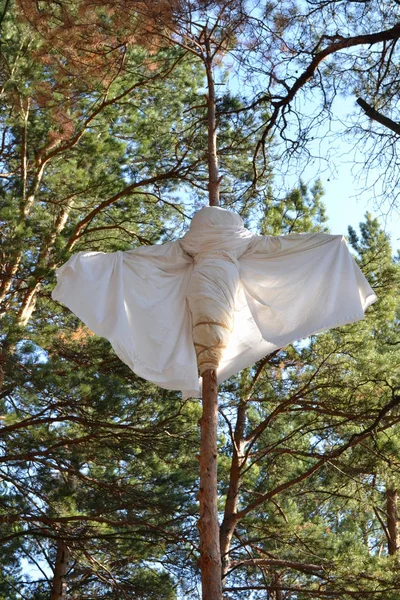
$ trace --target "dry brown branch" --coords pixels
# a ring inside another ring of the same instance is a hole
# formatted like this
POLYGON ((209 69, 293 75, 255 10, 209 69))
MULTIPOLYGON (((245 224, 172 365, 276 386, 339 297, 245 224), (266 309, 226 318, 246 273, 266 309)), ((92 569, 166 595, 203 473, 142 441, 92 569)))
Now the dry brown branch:
POLYGON ((357 98, 357 102, 359 105, 370 119, 374 120, 388 128, 392 131, 398 135, 400 135, 400 124, 385 116, 374 108, 361 98, 357 98))
POLYGON ((230 570, 232 570, 244 566, 258 566, 281 567, 285 567, 307 573, 325 572, 326 567, 319 565, 281 559, 265 558, 254 558, 252 559, 235 560, 230 563, 230 570))
MULTIPOLYGON (((261 96, 248 107, 254 107, 261 103, 269 102, 273 110, 271 116, 256 147, 255 156, 256 158, 261 150, 264 152, 264 148, 267 138, 272 132, 277 123, 280 116, 284 116, 284 110, 289 107, 294 98, 300 89, 304 87, 306 83, 312 79, 321 63, 327 58, 342 50, 362 45, 374 45, 385 41, 396 40, 400 39, 400 23, 387 30, 383 30, 375 33, 348 37, 337 36, 338 39, 329 44, 322 50, 318 50, 324 39, 330 39, 323 35, 315 47, 315 51, 312 59, 308 66, 296 80, 287 93, 283 98, 276 100, 269 94, 261 96)), ((254 159, 253 164, 255 173, 257 173, 256 164, 254 159)))

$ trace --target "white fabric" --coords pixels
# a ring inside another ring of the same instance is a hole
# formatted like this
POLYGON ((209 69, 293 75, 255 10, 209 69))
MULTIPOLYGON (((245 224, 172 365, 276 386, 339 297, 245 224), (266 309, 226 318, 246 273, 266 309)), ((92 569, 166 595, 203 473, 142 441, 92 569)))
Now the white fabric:
POLYGON ((362 319, 366 308, 376 300, 376 296, 353 259, 342 236, 322 234, 296 234, 275 237, 254 235, 243 227, 243 220, 233 212, 214 207, 204 207, 196 214, 186 235, 179 241, 108 254, 97 252, 79 252, 57 271, 58 283, 51 296, 67 306, 94 332, 108 339, 119 357, 138 375, 166 389, 182 390, 184 397, 199 396, 199 383, 194 342, 197 350, 200 370, 219 363, 218 378, 220 382, 276 349, 317 332, 362 319))

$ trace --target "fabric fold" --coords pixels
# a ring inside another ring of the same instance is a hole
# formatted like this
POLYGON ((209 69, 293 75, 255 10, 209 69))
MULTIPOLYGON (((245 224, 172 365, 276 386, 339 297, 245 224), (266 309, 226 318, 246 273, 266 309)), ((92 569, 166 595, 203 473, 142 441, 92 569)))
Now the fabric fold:
POLYGON ((376 296, 351 255, 342 236, 323 234, 293 234, 286 236, 256 236, 246 229, 238 214, 215 207, 204 207, 194 216, 189 230, 180 241, 114 253, 82 252, 72 256, 57 272, 58 283, 51 296, 71 309, 93 332, 108 339, 119 357, 138 375, 166 389, 181 390, 184 397, 199 396, 198 368, 201 373, 210 368, 217 368, 220 382, 278 348, 314 333, 362 319, 366 308, 376 300, 376 296))

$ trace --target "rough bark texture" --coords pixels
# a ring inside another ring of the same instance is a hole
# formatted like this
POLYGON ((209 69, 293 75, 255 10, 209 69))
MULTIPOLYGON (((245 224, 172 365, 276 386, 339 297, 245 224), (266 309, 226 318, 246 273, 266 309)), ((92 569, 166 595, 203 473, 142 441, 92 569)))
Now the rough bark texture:
POLYGON ((67 586, 66 577, 69 565, 69 559, 70 553, 65 543, 61 540, 59 540, 57 546, 56 562, 55 562, 53 583, 50 600, 67 600, 67 586))
POLYGON ((217 435, 218 413, 218 388, 215 370, 207 370, 203 376, 203 413, 200 421, 201 431, 200 472, 200 490, 199 494, 200 516, 198 526, 200 534, 200 564, 202 585, 202 600, 222 600, 221 563, 219 538, 217 479, 217 435))
POLYGON ((225 506, 224 517, 221 525, 220 534, 220 545, 222 561, 222 578, 224 579, 230 567, 229 553, 233 536, 237 522, 237 513, 239 496, 241 469, 243 461, 244 447, 244 431, 246 420, 246 406, 244 403, 239 405, 237 415, 237 419, 233 439, 233 453, 230 472, 229 485, 225 506))
POLYGON ((359 105, 365 112, 368 117, 378 122, 394 132, 398 135, 400 135, 400 124, 387 117, 375 109, 364 100, 358 97, 357 102, 359 105))
POLYGON ((283 600, 282 589, 282 579, 280 575, 276 573, 274 573, 272 577, 273 585, 275 589, 273 595, 273 599, 276 600, 283 600))
POLYGON ((399 552, 400 548, 399 520, 398 515, 398 490, 388 487, 386 491, 386 500, 387 522, 388 548, 388 555, 394 555, 399 552))
POLYGON ((216 108, 215 83, 213 79, 212 62, 212 58, 210 55, 210 48, 206 40, 207 56, 206 64, 207 84, 208 88, 207 105, 208 137, 208 160, 209 182, 208 186, 209 194, 209 202, 210 206, 219 206, 219 193, 220 181, 218 171, 217 146, 217 131, 216 108))
MULTIPOLYGON (((216 370, 207 370, 202 374, 203 384, 203 413, 200 421, 201 433, 200 464, 200 490, 199 494, 200 514, 198 525, 200 536, 200 558, 199 565, 201 570, 202 592, 202 600, 222 600, 222 586, 220 544, 219 539, 218 504, 217 475, 217 435, 218 413, 218 388, 216 374, 216 370)), ((215 87, 213 77, 213 62, 207 28, 204 29, 205 39, 206 58, 205 63, 208 87, 207 106, 208 140, 209 202, 210 206, 219 206, 219 186, 216 133, 217 129, 215 87)))

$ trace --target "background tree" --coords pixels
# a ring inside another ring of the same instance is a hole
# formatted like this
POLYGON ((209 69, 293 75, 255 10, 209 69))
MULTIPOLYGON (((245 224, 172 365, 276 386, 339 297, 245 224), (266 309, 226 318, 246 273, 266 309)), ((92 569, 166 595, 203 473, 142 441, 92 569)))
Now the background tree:
MULTIPOLYGON (((375 3, 314 3, 301 12, 289 3, 248 11, 242 3, 222 2, 173 5, 156 26, 139 9, 121 22, 122 4, 98 3, 98 12, 88 13, 89 2, 62 3, 35 3, 2 3, 2 72, 1 292, 2 451, 2 506, 1 531, 5 568, 0 590, 4 597, 49 598, 57 565, 57 550, 66 546, 70 557, 66 578, 71 597, 175 598, 179 589, 188 597, 198 598, 197 469, 193 448, 197 447, 198 403, 182 403, 177 396, 140 381, 114 357, 105 341, 92 336, 70 313, 50 300, 54 266, 65 261, 71 250, 124 250, 136 244, 155 243, 178 237, 186 220, 207 195, 204 72, 192 50, 205 22, 195 18, 208 12, 210 26, 221 11, 227 20, 232 7, 240 26, 230 31, 218 65, 216 95, 222 204, 235 207, 252 227, 267 235, 325 229, 320 185, 309 191, 304 185, 279 199, 273 189, 268 138, 275 130, 295 153, 306 144, 316 121, 304 115, 296 132, 292 118, 310 94, 322 89, 321 119, 337 94, 345 91, 337 82, 357 82, 357 96, 366 84, 360 69, 371 58, 371 73, 383 44, 393 45, 385 57, 380 90, 395 76, 396 14, 390 2, 385 9, 375 3), (235 69, 242 86, 240 96, 229 91, 229 74, 235 69), (101 37, 82 36, 84 46, 75 43, 86 24, 101 37), (266 168, 260 155, 251 163, 262 130, 265 134, 258 148, 265 148, 266 168), (29 580, 25 561, 36 566, 34 580, 29 580)), ((353 232, 349 237, 381 299, 366 322, 319 336, 271 356, 226 384, 222 396, 220 431, 220 515, 226 594, 233 597, 310 598, 319 596, 395 598, 398 588, 397 569, 398 409, 398 264, 392 260, 389 244, 376 223, 368 218, 358 240, 353 232)), ((275 136, 274 156, 280 153, 275 136)))
MULTIPOLYGON (((398 343, 398 264, 393 261, 388 237, 379 229, 379 223, 367 215, 359 237, 350 229, 350 238, 363 266, 382 299, 370 313, 366 321, 313 337, 306 343, 297 344, 268 357, 242 376, 241 382, 226 387, 227 401, 222 411, 226 426, 227 479, 222 490, 226 495, 224 519, 221 526, 221 551, 225 551, 226 591, 238 597, 265 597, 266 590, 273 597, 302 598, 325 597, 375 597, 395 598, 399 588, 397 571, 398 551, 398 516, 397 511, 398 457, 395 449, 399 419, 399 356, 395 348, 398 343)), ((294 220, 293 212, 287 222, 283 214, 282 226, 291 227, 294 220)))
MULTIPOLYGON (((262 5, 242 0, 179 0, 164 3, 134 2, 121 3, 103 0, 95 5, 85 0, 71 0, 61 5, 44 0, 39 3, 17 0, 24 17, 36 29, 47 46, 54 47, 70 65, 70 74, 87 73, 101 81, 123 68, 126 48, 134 42, 142 44, 152 52, 163 43, 185 45, 193 30, 207 21, 217 28, 223 22, 225 34, 224 63, 235 78, 246 101, 244 106, 229 109, 230 114, 251 110, 260 105, 265 106, 264 121, 255 151, 256 156, 262 153, 271 134, 276 133, 275 148, 280 170, 298 168, 313 158, 320 158, 335 173, 335 148, 326 150, 328 156, 315 156, 315 140, 333 130, 340 136, 349 134, 354 141, 354 158, 367 182, 369 172, 374 172, 374 191, 389 203, 397 204, 397 134, 384 129, 375 121, 370 121, 356 104, 358 97, 377 112, 368 115, 383 114, 394 126, 399 121, 398 106, 398 42, 400 34, 399 7, 397 0, 390 0, 383 4, 377 0, 361 0, 346 2, 339 0, 309 0, 299 5, 293 0, 262 5), (338 100, 346 99, 347 117, 340 110, 338 100)), ((254 163, 253 185, 262 170, 256 159, 254 163)), ((54 54, 41 49, 42 55, 54 62, 54 54)))
MULTIPOLYGON (((186 450, 178 444, 193 443, 193 415, 197 411, 173 398, 166 413, 147 399, 156 391, 125 372, 101 340, 93 339, 72 316, 50 301, 50 290, 54 283, 53 267, 66 259, 70 250, 115 250, 128 248, 134 243, 152 243, 169 239, 185 216, 185 207, 178 197, 187 186, 198 180, 198 199, 207 194, 203 124, 205 113, 204 101, 197 107, 198 88, 202 81, 200 72, 186 50, 166 48, 150 54, 138 46, 124 48, 124 65, 100 82, 97 70, 84 65, 82 81, 76 77, 77 56, 68 74, 61 67, 74 59, 56 47, 58 29, 48 38, 35 30, 35 21, 18 21, 7 3, 2 22, 4 37, 4 75, 2 224, 2 374, 4 471, 4 541, 17 539, 19 556, 33 563, 42 574, 38 581, 18 581, 17 592, 47 597, 51 588, 53 600, 65 596, 65 579, 70 593, 104 596, 141 594, 146 597, 174 594, 174 586, 164 570, 154 572, 154 563, 175 569, 189 560, 195 544, 185 529, 192 526, 194 513, 193 468, 188 476, 177 475, 177 486, 155 457, 162 454, 167 464, 180 464, 186 450), (185 550, 173 556, 166 544, 173 540, 185 550), (181 498, 178 481, 184 483, 187 500, 181 498), (170 490, 176 489, 176 513, 170 490), (132 543, 133 530, 140 541, 132 543), (156 454, 149 457, 149 445, 156 454)), ((228 194, 250 180, 251 167, 247 157, 255 117, 248 114, 233 120, 242 127, 236 132, 228 115, 221 120, 220 127, 225 142, 223 166, 228 194)), ((47 34, 51 29, 47 15, 43 15, 47 34)), ((235 103, 233 98, 225 97, 225 106, 235 103)), ((249 203, 250 196, 242 195, 242 203, 249 203)))
MULTIPOLYGON (((4 425, 2 430, 3 542, 16 553, 9 563, 10 573, 3 586, 5 596, 12 592, 47 598, 53 586, 53 598, 63 597, 62 586, 52 584, 52 571, 60 574, 57 549, 69 548, 68 589, 79 597, 174 597, 175 584, 162 566, 167 540, 176 539, 177 522, 193 512, 193 500, 184 473, 192 470, 178 467, 185 453, 182 446, 196 438, 191 424, 197 408, 184 405, 176 398, 158 407, 148 399, 155 391, 125 372, 103 341, 93 340, 77 321, 49 300, 50 289, 54 284, 53 267, 63 261, 70 247, 112 250, 130 247, 133 242, 150 243, 167 238, 184 213, 173 210, 175 177, 196 164, 197 158, 190 159, 183 144, 185 135, 179 128, 186 101, 195 102, 199 78, 191 61, 182 62, 182 52, 167 51, 150 60, 146 52, 137 47, 125 56, 126 71, 100 86, 96 77, 86 78, 66 103, 69 78, 59 81, 55 64, 42 60, 41 42, 30 28, 17 20, 9 4, 3 16, 3 70, 2 157, 3 177, 1 213, 2 291, 2 396, 4 425), (11 576, 26 559, 43 573, 36 583, 23 574, 13 583, 11 576), (164 87, 161 75, 176 64, 178 69, 164 87), (168 474, 168 464, 177 466, 176 480, 168 474), (180 497, 179 482, 185 481, 185 497, 180 497)), ((184 126, 191 128, 189 115, 184 126)))

